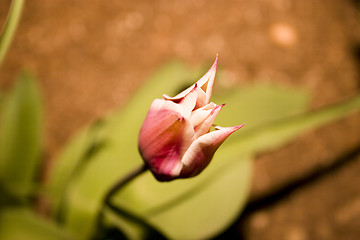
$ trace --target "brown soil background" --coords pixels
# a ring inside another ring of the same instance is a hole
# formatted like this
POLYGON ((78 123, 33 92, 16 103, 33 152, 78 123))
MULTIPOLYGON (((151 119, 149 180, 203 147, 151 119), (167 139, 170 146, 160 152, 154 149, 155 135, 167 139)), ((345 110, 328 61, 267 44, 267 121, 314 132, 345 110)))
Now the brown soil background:
MULTIPOLYGON (((185 0, 127 1, 72 1, 56 0, 48 1, 32 0, 26 2, 19 28, 4 63, 0 69, 0 88, 6 90, 11 86, 17 74, 23 69, 29 69, 38 76, 46 106, 46 157, 50 160, 79 129, 115 108, 123 106, 149 74, 170 59, 179 58, 190 65, 211 64, 217 51, 220 56, 220 66, 229 80, 225 86, 240 88, 242 84, 261 80, 309 90, 312 95, 311 109, 316 109, 345 100, 359 93, 360 79, 360 21, 357 1, 343 0, 313 1, 266 0, 192 1, 185 0)), ((293 240, 316 239, 360 239, 360 233, 360 113, 307 133, 281 149, 259 155, 255 163, 253 190, 249 205, 236 224, 218 238, 232 237, 248 239, 282 239, 293 240)), ((0 0, 0 23, 3 23, 10 4, 10 0, 0 0)))

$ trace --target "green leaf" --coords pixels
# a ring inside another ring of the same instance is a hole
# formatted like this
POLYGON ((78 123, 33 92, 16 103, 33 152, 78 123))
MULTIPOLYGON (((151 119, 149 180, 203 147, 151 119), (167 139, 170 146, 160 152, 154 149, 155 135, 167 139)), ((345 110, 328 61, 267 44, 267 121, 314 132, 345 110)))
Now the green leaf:
POLYGON ((104 143, 102 131, 103 123, 99 121, 92 126, 84 129, 67 147, 61 154, 56 162, 56 167, 52 169, 53 171, 50 175, 50 180, 46 187, 46 193, 48 196, 54 212, 54 215, 61 216, 61 208, 65 206, 61 205, 65 200, 66 196, 67 186, 76 176, 83 169, 83 165, 87 163, 91 158, 104 143))
POLYGON ((36 215, 28 209, 24 208, 9 208, 3 209, 0 213, 0 239, 22 240, 26 239, 47 240, 68 240, 73 238, 63 230, 61 229, 52 222, 43 219, 36 215))
MULTIPOLYGON (((129 104, 121 111, 108 119, 103 131, 105 146, 97 155, 93 157, 86 168, 72 180, 72 184, 67 187, 66 204, 66 225, 73 231, 86 238, 91 234, 94 228, 94 222, 102 204, 102 199, 106 192, 114 182, 142 163, 137 151, 137 135, 148 108, 152 100, 164 93, 174 95, 189 84, 198 78, 198 74, 193 73, 178 63, 174 63, 162 69, 150 79, 129 104)), ((187 203, 190 213, 195 209, 188 206, 196 207, 203 203, 203 198, 201 194, 191 195, 194 189, 209 189, 200 191, 208 198, 210 194, 214 201, 213 206, 220 200, 213 196, 217 194, 218 182, 222 182, 222 176, 215 173, 220 171, 216 163, 216 158, 222 165, 224 176, 231 176, 225 184, 237 187, 233 198, 227 198, 230 202, 225 205, 234 206, 228 209, 231 213, 225 211, 221 221, 213 222, 216 217, 212 219, 197 213, 192 221, 187 220, 183 223, 195 227, 198 231, 191 230, 190 233, 199 236, 209 236, 223 228, 230 222, 239 211, 245 201, 247 188, 250 180, 250 162, 249 157, 239 158, 239 153, 235 152, 230 155, 223 154, 220 148, 212 164, 198 177, 185 181, 179 180, 165 185, 154 180, 153 176, 148 174, 146 179, 139 184, 141 189, 148 189, 148 191, 139 191, 145 193, 153 192, 157 194, 136 196, 124 192, 124 201, 131 195, 137 210, 145 208, 150 212, 170 204, 180 197, 187 203), (148 204, 141 207, 136 202, 146 198, 148 204), (210 178, 216 179, 212 184, 207 184, 210 178), (239 174, 230 174, 235 168, 239 174), (187 200, 181 196, 188 196, 187 200), (203 217, 209 221, 203 221, 203 217), (146 186, 151 183, 151 187, 146 186)), ((243 90, 243 93, 251 92, 254 94, 245 94, 243 98, 236 92, 223 98, 228 104, 228 108, 233 115, 224 119, 227 126, 233 118, 238 125, 242 121, 258 120, 260 108, 268 111, 268 107, 271 103, 274 111, 259 120, 259 124, 303 111, 307 100, 307 95, 299 91, 289 92, 280 88, 251 86, 243 90), (256 106, 259 112, 247 115, 248 119, 242 119, 243 103, 254 102, 256 96, 260 98, 256 106), (292 111, 282 111, 277 109, 284 109, 283 102, 287 102, 288 106, 292 107, 292 111)), ((64 170, 69 166, 74 165, 76 153, 81 148, 73 147, 81 142, 82 137, 78 138, 64 153, 57 162, 52 183, 53 187, 66 185, 66 181, 61 181, 55 176, 64 176, 64 170)), ((179 211, 181 205, 176 204, 166 211, 159 211, 155 214, 142 216, 153 223, 158 218, 178 219, 178 216, 164 214, 169 211, 174 214, 179 211)), ((156 226, 170 236, 175 236, 179 230, 166 225, 169 221, 161 221, 165 226, 156 226)), ((52 199, 59 199, 60 191, 52 195, 52 199)), ((224 196, 232 192, 224 192, 224 196)), ((220 189, 226 191, 226 187, 220 189)))
MULTIPOLYGON (((257 152, 280 146, 307 130, 315 128, 360 110, 360 95, 343 103, 328 107, 318 111, 282 120, 266 126, 260 130, 254 129, 247 134, 237 134, 221 147, 209 167, 198 177, 192 179, 162 184, 155 181, 151 181, 152 177, 150 174, 143 176, 127 187, 119 194, 118 205, 132 211, 136 216, 141 216, 154 226, 171 238, 178 239, 197 239, 208 238, 224 228, 233 218, 242 206, 249 184, 248 177, 251 169, 246 166, 247 162, 235 157, 253 155, 257 152), (244 178, 240 178, 241 174, 244 178), (223 178, 222 182, 219 178, 223 178)), ((271 97, 266 100, 272 102, 271 97)))
POLYGON ((101 206, 102 198, 112 183, 141 163, 141 159, 139 159, 137 149, 137 136, 140 126, 153 99, 161 96, 165 91, 170 94, 174 94, 193 80, 196 73, 188 71, 184 65, 178 62, 171 62, 151 77, 125 108, 118 112, 107 118, 106 123, 102 128, 102 132, 104 147, 91 160, 86 169, 83 169, 83 174, 73 174, 79 163, 85 159, 81 156, 91 147, 93 141, 91 135, 87 133, 82 133, 70 143, 55 161, 56 164, 50 176, 49 184, 47 188, 50 199, 56 213, 61 210, 59 199, 63 199, 69 209, 68 220, 68 227, 86 238, 94 229, 92 225, 101 206), (79 199, 73 198, 78 193, 72 193, 76 184, 69 184, 69 177, 75 175, 75 182, 83 182, 82 176, 91 171, 97 172, 89 183, 85 183, 85 187, 79 194, 79 199), (86 205, 78 207, 78 202, 81 206, 83 197, 82 191, 86 192, 87 197, 85 201, 86 205), (79 228, 76 224, 79 220, 84 222, 79 228), (62 197, 66 188, 67 195, 62 197), (77 203, 69 203, 67 202, 78 201, 77 203), (130 161, 122 161, 122 159, 127 159, 130 161), (97 167, 99 171, 95 170, 97 167))
MULTIPOLYGON (((117 179, 126 174, 141 163, 137 150, 137 134, 145 115, 152 100, 164 93, 174 95, 187 85, 192 83, 198 74, 193 73, 178 63, 174 63, 165 67, 149 80, 147 84, 143 87, 129 104, 121 111, 108 119, 103 131, 105 146, 89 163, 86 169, 74 179, 72 184, 67 188, 66 203, 67 207, 66 218, 66 224, 73 231, 83 236, 89 236, 94 228, 94 222, 100 208, 102 199, 108 189, 117 179)), ((233 181, 230 185, 238 187, 236 191, 237 197, 231 198, 226 205, 233 206, 230 210, 231 214, 225 211, 224 218, 216 224, 202 220, 203 215, 195 215, 200 218, 183 221, 199 230, 190 232, 195 235, 200 236, 210 235, 224 228, 239 211, 246 198, 247 185, 249 184, 250 162, 249 158, 239 159, 239 153, 231 153, 231 156, 222 154, 221 148, 210 167, 197 178, 184 181, 180 180, 163 185, 154 180, 153 176, 148 174, 146 180, 138 185, 144 185, 146 190, 157 194, 142 196, 133 196, 134 205, 139 209, 147 208, 149 214, 153 210, 154 214, 147 215, 148 221, 154 222, 158 218, 167 218, 177 219, 178 216, 169 215, 165 212, 177 212, 180 207, 175 204, 172 208, 165 211, 155 210, 170 204, 180 197, 191 206, 197 207, 199 202, 204 204, 200 194, 193 198, 190 193, 197 189, 208 189, 200 192, 204 192, 204 196, 214 195, 217 184, 224 177, 215 173, 219 171, 216 162, 217 157, 219 163, 225 164, 223 172, 237 169, 238 175, 226 174, 233 181), (141 201, 146 198, 148 204, 140 208, 136 201, 141 201), (209 177, 215 179, 211 185, 207 183, 209 177), (210 177, 211 173, 215 174, 216 178, 210 177), (181 196, 189 196, 188 200, 181 196), (149 183, 153 187, 146 187, 149 183), (231 184, 236 181, 238 185, 231 184), (155 189, 160 186, 160 190, 155 189)), ((289 93, 281 89, 275 93, 268 88, 248 87, 244 92, 251 91, 255 94, 246 94, 244 98, 239 100, 239 95, 235 93, 223 99, 229 104, 229 108, 235 116, 241 116, 242 105, 238 103, 253 101, 255 97, 263 96, 256 107, 266 109, 271 101, 270 97, 275 98, 273 108, 284 108, 282 101, 287 101, 294 111, 283 111, 282 115, 275 111, 269 115, 273 119, 283 117, 293 113, 303 111, 306 98, 303 93, 293 92, 289 93), (287 96, 278 97, 279 92, 287 96), (237 104, 231 109, 231 104, 237 104)), ((87 144, 79 144, 84 141, 83 136, 70 145, 59 160, 59 164, 55 169, 52 183, 55 190, 57 186, 65 186, 67 182, 55 176, 66 176, 65 172, 72 172, 76 161, 77 151, 82 148, 75 145, 81 145, 84 153, 87 144)), ((170 236, 176 234, 177 229, 165 226, 156 226, 170 236)), ((63 192, 59 191, 52 194, 52 199, 58 199, 63 192)), ((133 195, 124 192, 121 199, 126 200, 126 196, 133 195)), ((249 114, 249 119, 257 120, 257 116, 249 114)), ((269 121, 265 116, 259 123, 269 121)), ((236 124, 239 124, 243 120, 237 119, 236 124)), ((210 219, 206 214, 205 219, 215 221, 210 219)), ((187 206, 190 211, 195 209, 187 206)), ((227 190, 223 186, 220 190, 227 190)))
POLYGON ((232 223, 239 214, 246 202, 250 185, 252 161, 248 156, 232 154, 229 155, 224 152, 218 152, 213 161, 205 171, 195 178, 178 180, 166 183, 161 183, 155 180, 152 174, 148 173, 138 178, 131 184, 124 188, 117 197, 117 204, 122 208, 126 209, 135 215, 140 216, 157 229, 171 239, 205 239, 219 233, 232 223))
MULTIPOLYGON (((206 238, 215 234, 224 229, 239 212, 245 201, 250 178, 250 158, 243 159, 235 157, 242 153, 238 151, 226 151, 226 145, 230 145, 232 137, 220 149, 207 169, 198 177, 188 180, 182 180, 164 184, 158 183, 151 174, 139 178, 136 182, 122 191, 119 197, 119 206, 132 211, 136 216, 141 216, 162 232, 166 233, 170 238, 191 239, 206 238), (227 181, 221 181, 221 177, 227 177, 227 181), (216 211, 209 213, 209 209, 216 209, 216 211), (229 164, 230 159, 235 161, 229 164), (217 178, 211 176, 216 174, 217 178), (227 164, 225 168, 222 164, 227 164), (233 170, 234 175, 230 175, 233 170), (195 190, 198 194, 193 194, 195 190), (192 213, 197 213, 194 217, 192 213)), ((308 95, 303 91, 283 88, 267 85, 255 85, 246 87, 224 96, 214 96, 215 102, 219 103, 226 102, 229 106, 225 112, 222 111, 217 120, 222 125, 229 126, 239 124, 239 116, 244 116, 247 122, 251 122, 251 126, 246 130, 250 131, 260 125, 304 112, 309 99, 308 95), (252 104, 243 104, 248 102, 252 104)), ((241 137, 243 128, 236 136, 241 137)))
POLYGON ((1 129, 0 136, 0 181, 6 191, 12 195, 21 198, 29 196, 34 188, 34 181, 39 167, 42 138, 43 116, 42 107, 42 103, 35 79, 30 74, 22 74, 16 83, 13 89, 9 95, 5 100, 3 105, 0 125, 1 129))
MULTIPOLYGON (((216 122, 222 126, 229 126, 247 122, 246 126, 228 139, 218 151, 209 167, 197 177, 164 183, 157 182, 150 173, 144 174, 122 190, 116 199, 117 205, 139 216, 171 238, 208 238, 224 229, 240 211, 246 201, 251 175, 251 158, 256 153, 285 143, 307 130, 344 116, 358 108, 357 101, 337 106, 335 110, 329 109, 309 114, 304 114, 310 96, 302 90, 284 88, 268 85, 251 85, 222 96, 215 96, 214 101, 219 104, 224 102, 228 105, 220 114, 216 122)), ((78 152, 84 153, 93 143, 83 134, 73 141, 57 161, 49 187, 56 189, 66 189, 66 192, 58 190, 51 193, 50 197, 55 200, 65 193, 63 200, 65 207, 63 211, 65 226, 83 239, 89 238, 96 228, 95 222, 102 205, 102 201, 107 191, 113 184, 142 163, 137 150, 137 135, 152 100, 160 97, 163 92, 173 96, 189 83, 193 83, 199 76, 178 63, 168 65, 153 76, 135 96, 124 109, 107 118, 101 130, 103 146, 78 172, 76 162, 85 161, 78 152), (58 177, 62 175, 73 176, 71 179, 58 177)), ((143 231, 133 222, 129 223, 127 219, 111 215, 112 222, 131 236, 141 236, 143 231)), ((61 211, 58 204, 53 204, 57 211, 61 211)))
POLYGON ((266 124, 282 119, 298 115, 305 112, 310 99, 309 95, 306 91, 299 89, 294 89, 286 87, 282 87, 274 85, 260 83, 258 84, 248 85, 236 90, 232 90, 221 95, 217 94, 213 94, 212 101, 218 104, 225 103, 227 104, 222 110, 215 122, 222 126, 231 126, 238 125, 240 121, 248 124, 241 130, 242 134, 249 131, 253 131, 254 129, 266 124))
POLYGON ((0 35, 0 66, 2 62, 9 47, 12 40, 19 21, 21 14, 22 9, 24 2, 24 0, 13 0, 11 4, 11 5, 7 19, 4 27, 0 35))
POLYGON ((224 151, 242 152, 247 154, 270 150, 279 147, 310 130, 321 126, 349 115, 360 110, 360 94, 346 101, 330 106, 324 108, 316 111, 303 114, 289 118, 282 119, 262 126, 237 137, 228 145, 224 151))

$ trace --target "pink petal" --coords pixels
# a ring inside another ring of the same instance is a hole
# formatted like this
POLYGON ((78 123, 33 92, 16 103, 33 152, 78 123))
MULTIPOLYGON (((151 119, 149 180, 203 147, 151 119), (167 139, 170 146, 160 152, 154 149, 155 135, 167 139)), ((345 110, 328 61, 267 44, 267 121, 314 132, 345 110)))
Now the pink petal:
POLYGON ((183 167, 180 174, 181 177, 189 177, 194 176, 200 173, 210 162, 214 154, 218 148, 226 139, 231 134, 243 126, 242 124, 238 126, 230 127, 218 127, 217 130, 211 132, 201 136, 191 144, 189 148, 184 155, 182 159, 183 167))
POLYGON ((179 113, 183 112, 182 107, 170 101, 158 99, 154 100, 146 117, 143 125, 140 131, 139 138, 139 149, 142 156, 145 161, 151 169, 155 176, 159 179, 166 180, 166 176, 178 176, 182 166, 181 159, 188 148, 195 139, 194 136, 194 131, 189 119, 185 118, 179 113))
POLYGON ((182 108, 177 104, 171 101, 167 101, 162 99, 155 99, 152 103, 149 109, 148 115, 152 113, 164 110, 167 110, 176 112, 181 115, 182 115, 183 111, 183 108, 182 108))
POLYGON ((211 96, 215 78, 216 74, 218 59, 218 55, 217 53, 215 61, 212 66, 208 71, 208 72, 201 77, 196 83, 191 86, 174 97, 170 97, 166 95, 162 95, 165 100, 170 100, 175 102, 184 97, 194 88, 195 84, 197 84, 199 88, 201 88, 202 89, 205 94, 206 92, 205 100, 203 104, 200 105, 203 106, 204 104, 208 104, 210 101, 211 96))
POLYGON ((204 76, 197 81, 198 86, 206 93, 206 97, 205 104, 208 104, 210 101, 211 96, 216 74, 217 68, 218 59, 218 55, 217 53, 216 58, 212 66, 204 76))
POLYGON ((222 106, 216 105, 216 106, 204 120, 202 123, 194 128, 195 132, 195 138, 197 138, 209 132, 210 129, 217 116, 224 105, 225 104, 221 105, 222 106))
POLYGON ((197 109, 204 106, 205 104, 206 98, 206 94, 202 89, 198 87, 196 90, 197 90, 198 96, 194 110, 195 109, 197 109))
POLYGON ((208 116, 211 112, 217 105, 213 103, 210 103, 206 105, 193 111, 191 115, 190 120, 194 128, 195 128, 203 122, 208 116))
POLYGON ((198 92, 197 90, 198 88, 196 84, 195 84, 194 88, 185 96, 183 97, 179 103, 179 104, 183 109, 183 116, 188 119, 189 119, 194 108, 195 108, 198 96, 198 92))

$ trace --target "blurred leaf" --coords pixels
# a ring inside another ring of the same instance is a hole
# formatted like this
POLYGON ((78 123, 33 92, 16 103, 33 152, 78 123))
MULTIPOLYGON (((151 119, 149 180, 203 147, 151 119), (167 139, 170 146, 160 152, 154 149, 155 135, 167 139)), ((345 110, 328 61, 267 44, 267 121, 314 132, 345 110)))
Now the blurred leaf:
POLYGON ((4 27, 1 32, 0 37, 0 66, 2 62, 9 47, 11 42, 21 15, 22 8, 24 3, 24 0, 13 0, 11 4, 11 5, 7 19, 4 27))
POLYGON ((222 152, 218 152, 214 160, 204 172, 195 178, 178 180, 167 183, 161 183, 155 180, 152 174, 148 173, 138 178, 131 184, 122 190, 117 198, 117 204, 122 208, 126 209, 135 215, 143 217, 150 224, 165 234, 171 239, 205 239, 224 230, 239 214, 246 202, 250 184, 252 160, 247 156, 243 156, 236 154, 229 154, 222 152))
POLYGON ((46 186, 47 193, 50 198, 54 213, 59 216, 62 216, 60 212, 64 206, 60 205, 65 200, 66 194, 66 187, 71 180, 77 176, 75 175, 82 170, 82 166, 90 159, 94 153, 93 148, 102 144, 103 144, 102 127, 103 123, 98 122, 87 128, 79 134, 77 136, 75 140, 70 144, 67 147, 61 154, 59 158, 61 160, 56 160, 57 167, 52 170, 56 171, 50 175, 51 179, 49 184, 50 185, 46 186))
POLYGON ((231 126, 238 125, 239 121, 244 121, 248 124, 241 131, 243 134, 267 123, 297 115, 305 112, 309 102, 310 98, 309 94, 303 90, 299 89, 295 89, 262 83, 259 83, 242 87, 242 88, 230 91, 222 95, 216 94, 212 96, 212 101, 218 104, 226 103, 226 105, 216 119, 216 123, 222 126, 231 126))
MULTIPOLYGON (((122 190, 116 199, 118 206, 142 218, 168 236, 174 238, 208 238, 225 228, 238 214, 245 202, 250 181, 251 165, 251 158, 258 151, 281 145, 300 134, 305 130, 344 116, 350 112, 340 110, 306 115, 298 115, 304 113, 310 95, 301 90, 283 88, 267 85, 251 85, 222 96, 215 96, 214 101, 229 104, 221 113, 216 122, 222 126, 228 126, 248 122, 247 126, 229 139, 218 151, 209 167, 200 175, 191 179, 178 180, 167 183, 158 183, 150 173, 144 174, 122 190)), ((108 190, 113 184, 142 163, 137 150, 137 135, 152 100, 160 97, 163 92, 174 96, 186 83, 195 81, 197 75, 176 62, 163 68, 149 80, 124 109, 107 118, 102 130, 103 141, 107 143, 88 163, 85 168, 72 179, 69 185, 67 180, 56 177, 74 169, 66 166, 74 165, 74 161, 82 161, 72 157, 82 148, 84 153, 89 146, 80 144, 83 135, 73 141, 57 161, 49 187, 66 188, 65 205, 65 225, 86 240, 94 231, 96 218, 101 208, 103 198, 108 190), (79 148, 73 147, 79 143, 79 148)), ((137 226, 123 218, 111 216, 112 221, 131 236, 136 236, 137 226)), ((53 200, 58 198, 63 193, 55 191, 50 195, 53 200)))
MULTIPOLYGON (((144 175, 124 190, 119 197, 119 206, 131 211, 138 216, 142 216, 151 224, 172 238, 189 239, 199 239, 211 236, 224 229, 239 212, 246 199, 250 176, 250 162, 249 158, 242 159, 238 157, 241 152, 237 151, 222 151, 229 144, 225 143, 218 151, 213 161, 201 175, 193 179, 182 180, 164 184, 156 182, 151 174, 144 175), (227 181, 221 181, 226 175, 227 181), (192 212, 196 212, 196 216, 192 216, 192 212), (232 165, 228 162, 232 160, 232 165), (212 209, 210 214, 208 209, 212 209)), ((213 100, 218 103, 226 102, 229 106, 227 111, 221 113, 216 121, 226 126, 239 124, 239 117, 233 116, 243 116, 251 125, 248 130, 268 122, 288 117, 304 112, 310 97, 303 91, 267 85, 254 85, 245 87, 240 90, 222 97, 215 96, 213 100), (252 104, 243 104, 248 102, 252 104)), ((243 128, 236 136, 241 137, 243 128)), ((232 143, 230 138, 227 142, 232 143)))
MULTIPOLYGON (((142 163, 137 151, 137 135, 151 101, 163 93, 174 95, 183 88, 194 81, 196 73, 193 73, 178 63, 174 63, 162 69, 148 81, 146 85, 138 92, 134 98, 122 111, 107 119, 107 123, 103 128, 106 147, 95 156, 84 171, 68 188, 66 222, 69 228, 81 235, 88 236, 94 228, 94 221, 101 206, 101 201, 107 190, 113 183, 137 166, 142 163)), ((177 229, 172 229, 173 220, 156 221, 161 218, 179 219, 179 216, 173 216, 177 212, 184 210, 180 207, 185 205, 188 210, 183 212, 184 215, 191 213, 196 208, 204 203, 204 198, 215 199, 208 205, 216 206, 220 200, 214 196, 225 196, 232 193, 233 197, 225 198, 229 201, 223 206, 233 206, 224 211, 219 206, 215 207, 224 214, 215 213, 223 217, 220 222, 218 217, 213 218, 209 217, 209 212, 205 215, 198 214, 190 220, 182 221, 184 225, 179 227, 183 233, 188 232, 196 236, 209 236, 223 229, 238 213, 245 201, 251 165, 248 156, 241 160, 239 153, 235 152, 230 154, 224 153, 220 149, 210 167, 196 178, 163 184, 156 181, 151 174, 144 175, 145 180, 139 181, 139 187, 130 187, 130 189, 140 189, 136 193, 123 191, 120 204, 133 199, 125 207, 131 210, 147 209, 141 213, 137 210, 134 214, 140 214, 162 231, 171 236, 178 234, 177 229), (220 187, 216 184, 223 181, 237 189, 220 187), (179 198, 184 200, 182 204, 173 204, 179 198), (202 189, 198 194, 192 195, 195 189, 202 189), (189 231, 184 230, 191 226, 197 229, 189 231), (223 169, 224 176, 218 174, 219 169, 223 169), (172 206, 165 211, 162 206, 172 206), (229 176, 226 181, 221 179, 225 176, 229 176), (230 174, 236 169, 238 174, 230 174), (172 223, 166 226, 165 222, 172 223), (140 193, 144 193, 140 196, 136 196, 140 193)), ((280 88, 263 86, 251 86, 244 89, 243 93, 252 92, 242 97, 235 93, 222 98, 229 104, 229 108, 233 116, 240 116, 246 105, 240 103, 254 102, 253 107, 257 107, 258 113, 246 115, 251 121, 255 120, 259 124, 304 111, 307 100, 307 95, 299 91, 288 91, 280 88), (262 109, 268 112, 269 104, 274 108, 272 112, 259 120, 258 116, 262 109), (282 111, 286 106, 291 106, 292 111, 282 111), (256 103, 254 97, 260 98, 256 103)), ((66 168, 75 165, 77 153, 81 147, 74 147, 84 141, 82 134, 78 139, 65 150, 63 155, 57 160, 59 164, 54 170, 52 186, 65 186, 66 181, 61 181, 56 176, 66 176, 63 171, 72 171, 66 168)), ((60 192, 52 193, 54 200, 59 199, 60 192)), ((238 125, 242 119, 231 117, 238 125)), ((231 125, 227 116, 226 121, 224 125, 231 125)), ((87 151, 84 143, 82 152, 87 151)), ((230 115, 226 111, 224 115, 230 115)))
POLYGON ((3 209, 0 213, 0 239, 17 240, 31 239, 42 240, 66 240, 73 239, 66 233, 52 222, 43 219, 36 215, 28 209, 22 208, 9 208, 7 209, 3 209))
POLYGON ((11 92, 4 101, 3 105, 0 125, 1 129, 0 136, 0 181, 6 191, 12 195, 19 197, 26 197, 30 194, 34 187, 34 181, 39 167, 42 138, 43 119, 42 104, 39 91, 36 85, 35 79, 29 74, 22 74, 19 78, 11 92))
POLYGON ((135 221, 133 217, 136 216, 126 210, 126 212, 124 215, 124 209, 119 209, 122 213, 116 212, 110 209, 111 208, 106 208, 104 212, 105 212, 104 216, 105 224, 102 225, 106 226, 102 229, 101 229, 104 234, 101 235, 108 235, 109 228, 110 229, 116 228, 120 230, 123 236, 126 236, 123 239, 155 239, 160 240, 167 239, 160 231, 147 223, 147 222, 140 218, 140 221, 135 221), (123 217, 119 217, 120 214, 123 217), (131 215, 129 219, 129 214, 131 215), (126 215, 126 217, 123 216, 126 215))
POLYGON ((334 105, 312 112, 289 118, 283 119, 273 122, 270 124, 266 124, 242 135, 234 138, 234 139, 223 151, 236 151, 250 154, 273 149, 279 147, 300 135, 305 133, 305 132, 349 115, 360 110, 360 94, 344 102, 334 105))
POLYGON ((93 141, 88 133, 81 133, 78 137, 74 139, 55 161, 55 165, 51 174, 48 187, 49 197, 56 214, 60 205, 59 198, 67 202, 67 208, 69 208, 68 221, 69 228, 73 229, 86 237, 94 231, 93 223, 101 206, 103 197, 110 186, 120 177, 126 174, 142 162, 138 155, 137 148, 137 136, 140 126, 153 99, 162 95, 165 91, 170 94, 175 93, 193 80, 196 73, 191 73, 186 69, 184 65, 178 62, 171 62, 151 77, 141 90, 139 90, 129 104, 123 109, 117 113, 107 118, 106 123, 103 128, 103 141, 106 142, 105 147, 92 158, 91 162, 80 176, 77 176, 76 181, 82 183, 83 179, 83 175, 87 175, 87 172, 97 172, 89 182, 85 184, 86 188, 82 189, 78 194, 72 192, 78 187, 74 184, 67 186, 69 179, 77 165, 78 162, 83 160, 82 154, 91 146, 93 141), (62 198, 63 190, 66 189, 69 194, 62 198), (76 225, 79 219, 81 226, 76 225), (84 196, 82 191, 86 192, 86 197, 84 196), (78 200, 75 195, 79 195, 78 200))

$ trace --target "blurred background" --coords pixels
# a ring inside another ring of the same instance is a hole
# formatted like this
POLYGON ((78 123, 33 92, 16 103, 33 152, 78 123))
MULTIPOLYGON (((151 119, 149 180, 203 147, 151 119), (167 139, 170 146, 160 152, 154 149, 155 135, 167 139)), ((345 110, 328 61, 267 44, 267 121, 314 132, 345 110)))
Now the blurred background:
MULTIPOLYGON (((219 67, 226 80, 218 83, 220 88, 240 88, 245 84, 257 82, 269 82, 309 91, 311 95, 310 109, 315 110, 346 100, 359 93, 360 81, 360 33, 359 2, 355 0, 301 1, 280 0, 196 1, 181 0, 131 1, 65 1, 57 0, 47 1, 34 0, 26 1, 17 32, 5 60, 0 69, 0 89, 9 89, 20 70, 28 69, 38 77, 45 104, 45 158, 50 161, 73 135, 83 127, 114 109, 125 105, 127 101, 144 82, 147 76, 169 60, 179 59, 191 66, 210 65, 218 52, 220 57, 219 67)), ((301 135, 298 139, 275 151, 261 153, 256 157, 250 201, 245 211, 231 228, 218 238, 233 236, 246 239, 283 239, 292 240, 315 239, 358 239, 360 235, 360 154, 360 114, 358 113, 301 135)), ((11 0, 0 0, 0 25, 3 25, 11 0)))

